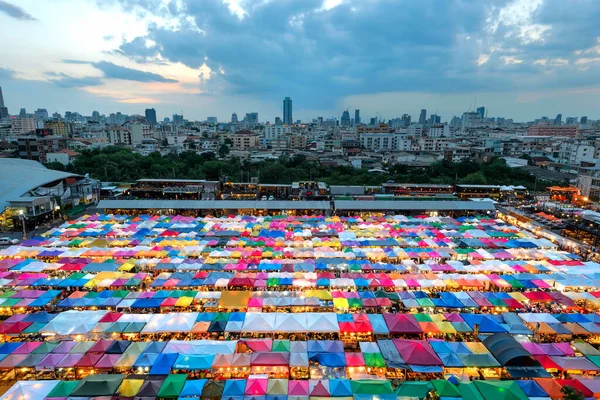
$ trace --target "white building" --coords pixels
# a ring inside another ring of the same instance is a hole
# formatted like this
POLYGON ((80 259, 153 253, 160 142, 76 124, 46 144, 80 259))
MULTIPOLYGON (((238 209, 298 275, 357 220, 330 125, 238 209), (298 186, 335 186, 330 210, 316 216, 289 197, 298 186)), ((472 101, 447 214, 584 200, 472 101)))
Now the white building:
POLYGON ((35 131, 37 128, 37 122, 35 118, 19 118, 12 120, 11 132, 11 136, 16 136, 25 135, 35 131))
POLYGON ((132 145, 138 145, 142 143, 144 139, 152 139, 151 125, 145 123, 139 122, 134 122, 130 124, 131 137, 132 145))
POLYGON ((360 147, 366 150, 383 152, 387 151, 402 150, 411 150, 412 146, 412 141, 408 136, 400 133, 360 133, 360 147))
POLYGON ((291 127, 284 125, 265 125, 264 130, 264 138, 268 141, 274 140, 278 139, 287 134, 291 134, 291 127))
POLYGON ((595 162, 595 156, 596 148, 588 142, 582 142, 576 141, 574 142, 565 142, 561 143, 559 153, 559 162, 574 165, 578 165, 582 162, 595 162))
POLYGON ((434 125, 430 126, 428 132, 427 136, 432 138, 443 137, 450 137, 450 130, 449 125, 445 124, 441 125, 434 125))

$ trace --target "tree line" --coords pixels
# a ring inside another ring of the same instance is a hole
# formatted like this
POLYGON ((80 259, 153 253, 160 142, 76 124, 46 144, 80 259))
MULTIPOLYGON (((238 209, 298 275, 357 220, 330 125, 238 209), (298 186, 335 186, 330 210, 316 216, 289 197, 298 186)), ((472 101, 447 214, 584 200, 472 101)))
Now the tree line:
MULTIPOLYGON (((290 183, 296 181, 318 180, 333 185, 379 185, 386 182, 409 183, 451 184, 459 183, 472 184, 521 185, 533 190, 535 178, 523 170, 509 167, 503 159, 495 158, 488 162, 480 162, 469 160, 457 162, 439 161, 427 167, 417 168, 401 165, 392 165, 384 172, 370 172, 365 168, 360 169, 349 166, 330 166, 307 160, 303 155, 283 156, 276 160, 253 163, 234 157, 227 160, 219 160, 214 153, 206 153, 184 152, 178 155, 174 154, 162 155, 156 152, 145 157, 126 148, 116 147, 109 147, 101 149, 84 150, 74 162, 66 166, 59 163, 46 164, 49 168, 81 174, 88 174, 93 178, 109 182, 133 182, 142 178, 169 179, 189 179, 224 180, 238 182, 248 182, 250 177, 258 177, 260 183, 290 183)), ((539 181, 537 190, 543 190, 542 185, 539 181)))

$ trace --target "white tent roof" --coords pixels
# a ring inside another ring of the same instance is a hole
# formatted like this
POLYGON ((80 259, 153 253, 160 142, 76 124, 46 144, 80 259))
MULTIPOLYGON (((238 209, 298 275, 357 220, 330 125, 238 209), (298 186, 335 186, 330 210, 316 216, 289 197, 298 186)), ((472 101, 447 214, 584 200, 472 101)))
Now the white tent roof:
POLYGON ((293 314, 278 313, 276 316, 274 331, 279 332, 289 332, 298 333, 307 331, 307 325, 306 314, 302 313, 293 314))
POLYGON ((308 331, 315 332, 339 332, 339 327, 337 319, 337 315, 334 313, 306 313, 307 323, 307 327, 308 331))
POLYGON ((275 328, 275 323, 276 315, 271 313, 246 313, 245 319, 242 331, 247 332, 273 332, 275 328))
POLYGON ((238 340, 226 341, 198 340, 189 341, 175 340, 168 341, 162 353, 176 353, 189 355, 198 354, 210 355, 223 354, 234 354, 238 340))
POLYGON ((27 400, 44 399, 60 381, 56 380, 46 380, 42 381, 19 381, 8 390, 5 394, 0 397, 0 400, 27 400))
POLYGON ((196 321, 198 314, 197 312, 193 312, 189 313, 179 313, 159 314, 155 314, 151 320, 147 323, 141 333, 175 332, 189 332, 192 328, 196 321))

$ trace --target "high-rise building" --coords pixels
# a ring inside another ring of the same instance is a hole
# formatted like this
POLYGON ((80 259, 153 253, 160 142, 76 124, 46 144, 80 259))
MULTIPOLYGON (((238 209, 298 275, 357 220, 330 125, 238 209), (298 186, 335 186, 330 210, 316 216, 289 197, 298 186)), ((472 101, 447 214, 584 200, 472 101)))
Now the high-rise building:
POLYGON ((232 113, 231 122, 232 123, 238 123, 238 118, 237 113, 233 112, 235 113, 232 113))
POLYGON ((150 108, 145 110, 145 115, 146 119, 150 122, 151 126, 155 126, 157 123, 157 119, 156 112, 154 108, 150 108))
POLYGON ((407 114, 403 114, 401 118, 404 127, 408 127, 411 123, 411 116, 407 114))
POLYGON ((567 117, 566 120, 565 125, 576 125, 578 122, 578 118, 576 117, 567 117))
POLYGON ((582 116, 580 119, 580 124, 584 125, 587 124, 588 117, 586 116, 582 116))
POLYGON ((426 117, 427 113, 426 109, 422 109, 420 113, 419 122, 419 124, 423 125, 426 124, 426 117))
POLYGON ((292 101, 290 97, 285 97, 283 101, 283 124, 288 125, 292 125, 293 123, 292 110, 292 101))
POLYGON ((184 119, 182 114, 173 114, 173 118, 172 120, 174 124, 183 124, 184 119))
POLYGON ((355 125, 359 125, 361 122, 360 115, 360 111, 359 109, 355 109, 354 118, 354 123, 355 125))
POLYGON ((9 117, 8 110, 6 106, 5 105, 3 97, 2 89, 0 86, 0 120, 8 119, 9 117))
POLYGON ((218 122, 218 121, 217 117, 207 117, 207 123, 212 125, 216 125, 218 122))
POLYGON ((340 121, 340 125, 346 127, 351 125, 350 119, 349 112, 348 110, 344 110, 341 117, 340 121))
POLYGON ((479 119, 482 120, 485 118, 485 107, 483 106, 477 108, 477 114, 479 114, 479 119))
POLYGON ((432 114, 429 119, 429 124, 433 125, 434 124, 439 124, 441 122, 441 118, 440 116, 436 114, 432 114))
POLYGON ((23 118, 27 117, 27 113, 25 108, 21 108, 20 110, 19 117, 23 118))
POLYGON ((35 112, 34 110, 34 115, 37 120, 43 120, 48 118, 48 112, 46 109, 42 109, 38 108, 35 112))
POLYGON ((97 111, 93 111, 92 114, 92 121, 97 122, 101 121, 100 120, 100 113, 97 111))
POLYGON ((283 122, 281 118, 280 117, 276 117, 275 120, 275 125, 283 125, 283 122))
POLYGON ((554 120, 554 125, 561 125, 562 123, 562 114, 559 113, 554 120))
POLYGON ((245 121, 251 124, 258 124, 258 113, 256 112, 252 112, 250 113, 246 113, 245 121))

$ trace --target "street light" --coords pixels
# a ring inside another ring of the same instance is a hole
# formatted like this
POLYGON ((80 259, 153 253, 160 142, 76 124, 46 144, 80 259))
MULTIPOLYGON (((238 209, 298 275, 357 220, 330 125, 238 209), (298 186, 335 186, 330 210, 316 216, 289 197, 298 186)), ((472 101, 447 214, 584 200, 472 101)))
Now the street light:
POLYGON ((27 240, 26 223, 26 217, 23 212, 23 210, 19 210, 19 220, 21 221, 23 232, 23 241, 25 241, 27 240))

